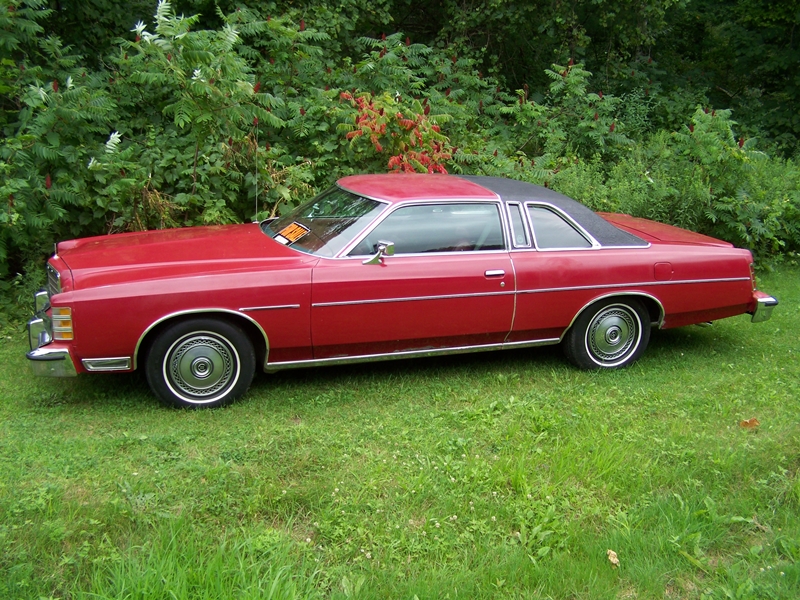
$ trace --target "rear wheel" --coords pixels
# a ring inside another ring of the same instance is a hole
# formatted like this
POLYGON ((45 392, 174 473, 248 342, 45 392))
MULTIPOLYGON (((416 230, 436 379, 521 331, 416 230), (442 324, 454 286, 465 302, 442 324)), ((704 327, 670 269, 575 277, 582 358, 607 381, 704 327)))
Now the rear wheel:
POLYGON ((150 387, 161 400, 168 405, 183 408, 210 408, 224 406, 244 394, 252 381, 255 371, 255 354, 252 344, 244 332, 236 326, 225 321, 213 319, 192 319, 179 322, 169 327, 160 334, 151 347, 146 360, 146 375, 150 387))
POLYGON ((650 319, 647 311, 639 300, 628 298, 604 300, 596 303, 584 310, 575 321, 562 342, 566 357, 577 366, 588 369, 624 367, 632 363, 643 353, 649 341, 650 333, 650 319))

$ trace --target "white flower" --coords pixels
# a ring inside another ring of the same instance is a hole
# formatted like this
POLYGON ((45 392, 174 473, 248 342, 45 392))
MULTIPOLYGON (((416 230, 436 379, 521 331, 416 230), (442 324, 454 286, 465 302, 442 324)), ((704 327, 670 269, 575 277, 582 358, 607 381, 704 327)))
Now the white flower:
POLYGON ((144 31, 146 26, 143 22, 144 21, 139 20, 135 25, 133 29, 129 30, 131 31, 136 33, 136 34, 141 36, 143 31, 144 31))

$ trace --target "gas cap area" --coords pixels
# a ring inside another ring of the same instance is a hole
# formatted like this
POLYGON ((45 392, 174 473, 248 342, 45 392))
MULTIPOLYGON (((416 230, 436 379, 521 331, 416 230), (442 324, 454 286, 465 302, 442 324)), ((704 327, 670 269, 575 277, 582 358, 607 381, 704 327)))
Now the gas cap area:
POLYGON ((671 263, 667 262, 660 262, 654 264, 654 277, 656 281, 668 281, 672 279, 673 273, 673 268, 671 263))

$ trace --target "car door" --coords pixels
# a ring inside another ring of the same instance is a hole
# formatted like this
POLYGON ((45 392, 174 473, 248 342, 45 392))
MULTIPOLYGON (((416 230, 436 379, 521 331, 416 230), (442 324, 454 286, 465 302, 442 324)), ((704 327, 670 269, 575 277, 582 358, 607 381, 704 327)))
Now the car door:
POLYGON ((363 237, 345 258, 319 260, 312 275, 312 338, 315 359, 466 347, 502 343, 510 330, 514 306, 514 274, 503 233, 504 229, 499 204, 494 202, 432 202, 399 206, 363 237), (363 264, 377 250, 378 242, 393 242, 395 255, 383 257, 374 264, 363 264))

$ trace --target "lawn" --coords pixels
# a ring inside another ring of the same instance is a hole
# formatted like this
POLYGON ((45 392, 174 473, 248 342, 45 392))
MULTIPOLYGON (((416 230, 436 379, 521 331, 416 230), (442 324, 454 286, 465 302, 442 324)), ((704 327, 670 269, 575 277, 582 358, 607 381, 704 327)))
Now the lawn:
POLYGON ((0 350, 0 598, 120 599, 273 598, 799 598, 800 589, 800 269, 785 266, 760 278, 761 287, 782 301, 769 322, 753 325, 745 315, 702 327, 655 332, 643 358, 628 370, 586 373, 567 365, 558 347, 259 375, 245 398, 229 408, 215 411, 179 411, 160 407, 139 375, 95 375, 66 380, 36 379, 27 375, 24 334, 11 331, 0 350), (754 417, 761 425, 747 429, 739 423, 754 417), (617 553, 618 568, 608 559, 608 549, 617 553))

